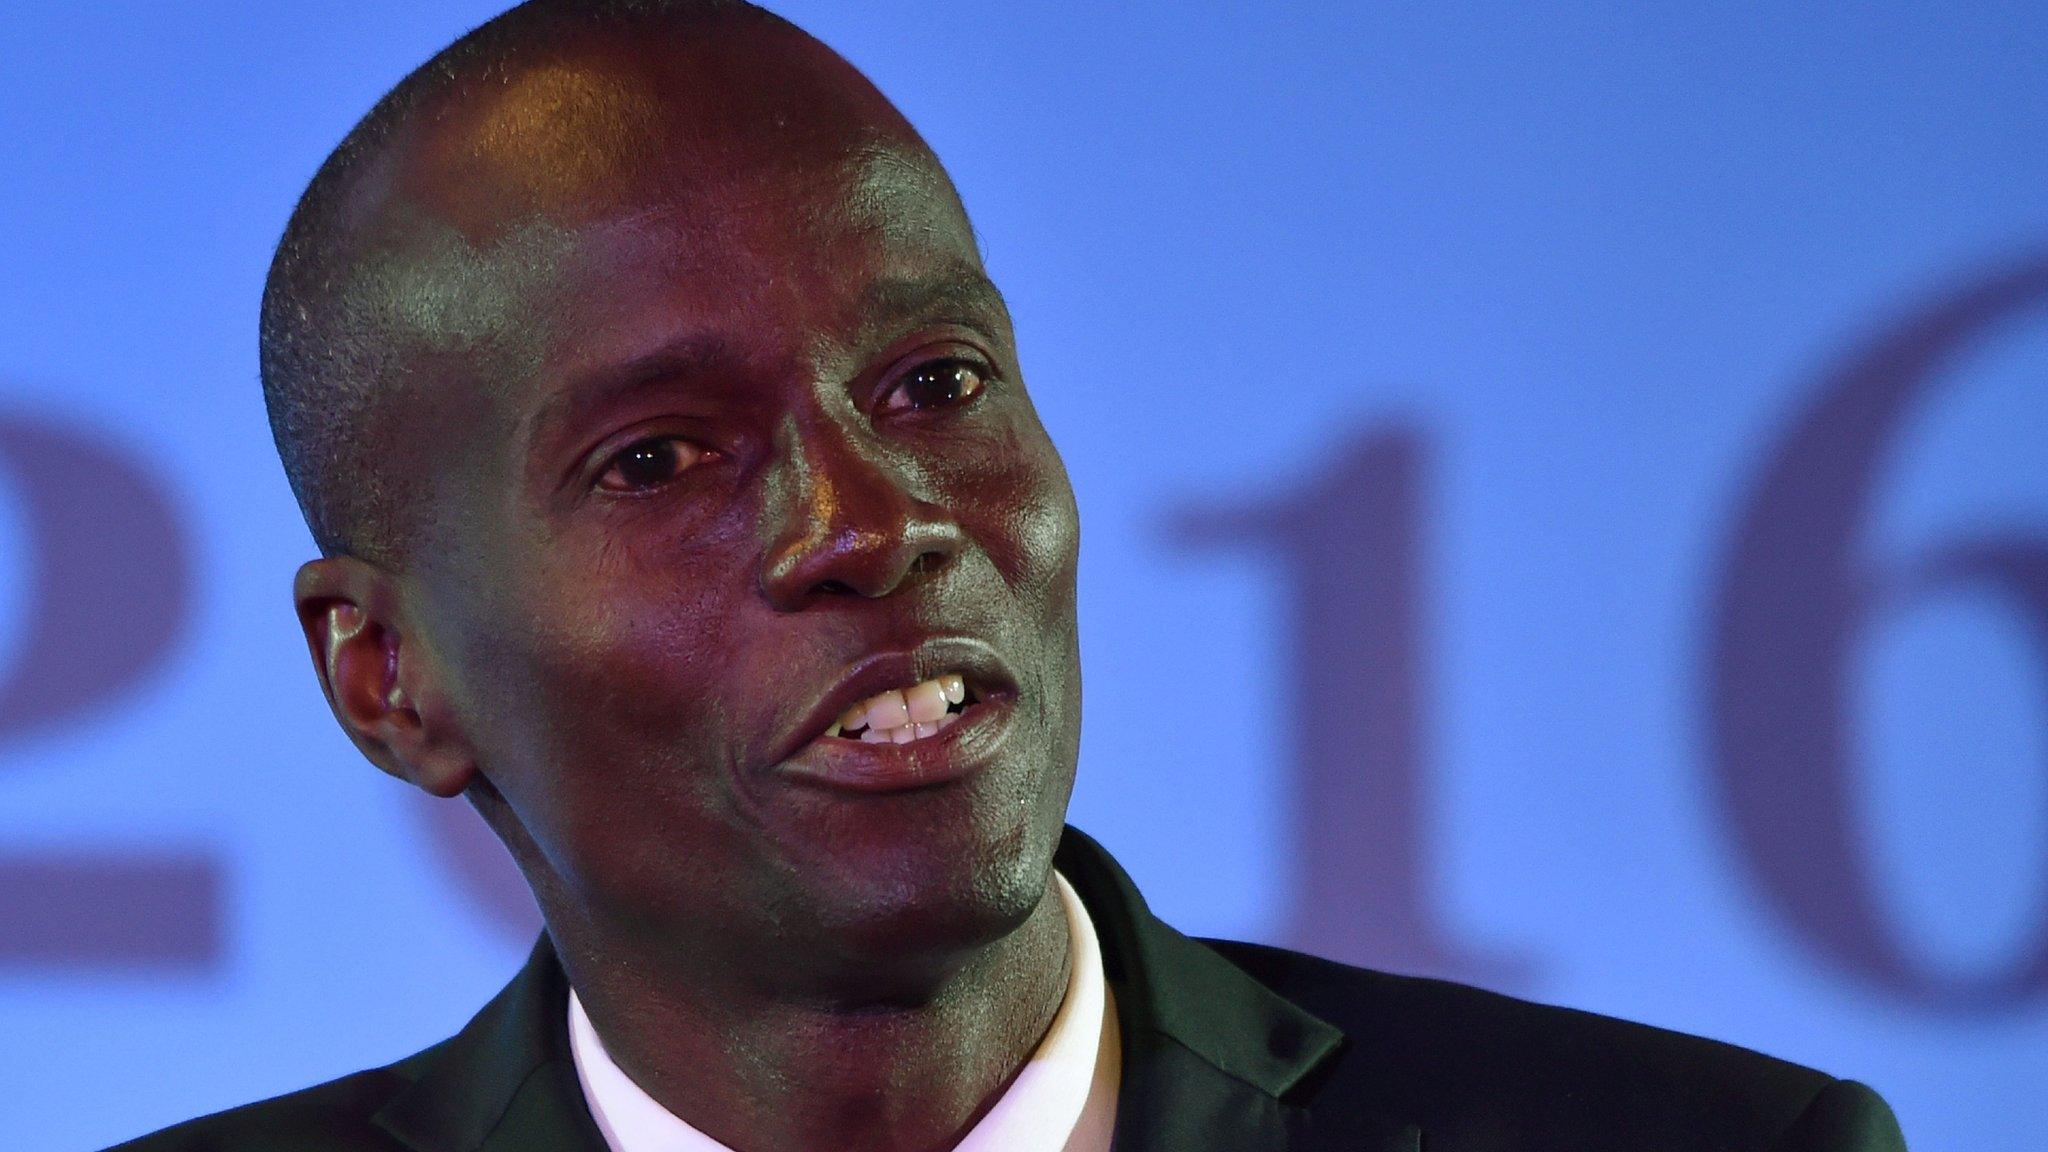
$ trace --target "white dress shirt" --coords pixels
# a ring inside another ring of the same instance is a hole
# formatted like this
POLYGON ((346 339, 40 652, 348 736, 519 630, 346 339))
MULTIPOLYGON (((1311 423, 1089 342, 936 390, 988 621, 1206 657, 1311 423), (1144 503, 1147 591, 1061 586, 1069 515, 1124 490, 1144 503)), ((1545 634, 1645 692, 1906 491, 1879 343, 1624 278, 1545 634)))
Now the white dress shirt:
MULTIPOLYGON (((1105 980, 1098 941, 1087 911, 1064 878, 1053 873, 1070 929, 1072 965, 1065 997, 1047 1033, 1005 1093, 955 1147, 954 1152, 1109 1152, 1120 1078, 1120 1040, 1114 1003, 1105 980)), ((572 988, 569 1009, 572 1054, 586 1102, 611 1152, 732 1152, 662 1107, 612 1061, 572 988)))

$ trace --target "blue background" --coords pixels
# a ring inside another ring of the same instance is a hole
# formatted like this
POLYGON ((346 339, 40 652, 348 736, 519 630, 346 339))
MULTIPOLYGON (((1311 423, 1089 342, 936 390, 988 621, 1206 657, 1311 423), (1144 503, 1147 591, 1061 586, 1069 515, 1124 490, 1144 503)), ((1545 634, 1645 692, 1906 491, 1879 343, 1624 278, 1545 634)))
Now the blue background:
MULTIPOLYGON (((1731 542, 1763 471, 1842 365, 1983 280, 2048 259, 2048 10, 2038 5, 1196 4, 1032 5, 801 0, 777 8, 849 56, 907 110, 954 172, 1017 317, 1026 374, 1081 495, 1087 720, 1074 820, 1117 851, 1161 913, 1188 931, 1307 944, 1283 913, 1301 880, 1304 768, 1285 687, 1308 675, 1282 559, 1262 544, 1187 546, 1175 518, 1278 501, 1327 472, 1355 436, 1392 429, 1420 448, 1417 630, 1423 866, 1412 879, 1440 933, 1501 961, 1493 981, 1519 994, 1715 1035, 1870 1082, 1894 1102, 1916 1150, 2028 1148, 2048 1125, 2048 986, 1947 1001, 1860 976, 1771 898, 1718 790, 1709 666, 1731 542)), ((41 953, 0 907, 0 1145, 71 1151, 392 1059, 450 1033, 516 968, 527 942, 465 876, 428 806, 360 761, 320 701, 289 607, 289 574, 312 548, 271 451, 255 374, 255 308, 271 245, 316 163, 386 86, 494 8, 488 3, 8 4, 0 28, 0 418, 61 431, 155 484, 190 564, 169 646, 87 708, 0 730, 0 874, 82 856, 198 859, 217 924, 189 954, 41 953)), ((2012 599, 1958 588, 1873 616, 1845 669, 1848 812, 1891 935, 1929 985, 2016 970, 2048 934, 2048 626, 2012 599)), ((1881 572, 1967 531, 2048 537, 2048 294, 1976 331, 1886 441, 1857 548, 1881 572)), ((17 450, 0 483, 0 662, 23 684, 40 578, 35 502, 60 499, 17 450)), ((74 599, 111 571, 176 567, 110 540, 64 561, 74 599)), ((119 903, 85 890, 57 895, 85 918, 119 903)))

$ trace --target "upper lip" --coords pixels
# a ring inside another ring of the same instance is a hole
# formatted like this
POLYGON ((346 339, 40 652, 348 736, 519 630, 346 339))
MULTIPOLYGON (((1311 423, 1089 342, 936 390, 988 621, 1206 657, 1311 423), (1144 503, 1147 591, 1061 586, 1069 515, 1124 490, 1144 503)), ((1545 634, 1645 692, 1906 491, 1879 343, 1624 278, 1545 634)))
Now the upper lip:
POLYGON ((855 704, 884 691, 904 688, 947 673, 960 674, 972 695, 983 700, 1013 696, 1017 687, 1015 675, 994 648, 984 641, 964 636, 941 636, 927 639, 909 647, 874 651, 855 660, 800 716, 792 729, 779 738, 771 763, 782 763, 822 735, 829 726, 855 704))

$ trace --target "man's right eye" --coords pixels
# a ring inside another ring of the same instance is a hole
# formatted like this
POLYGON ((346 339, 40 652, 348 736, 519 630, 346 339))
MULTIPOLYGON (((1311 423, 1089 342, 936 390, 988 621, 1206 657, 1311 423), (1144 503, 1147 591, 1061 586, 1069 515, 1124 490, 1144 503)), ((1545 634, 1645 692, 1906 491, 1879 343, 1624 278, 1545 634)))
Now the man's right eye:
POLYGON ((611 492, 632 493, 657 488, 677 478, 682 472, 711 457, 711 453, 680 436, 648 437, 628 445, 609 460, 597 481, 598 487, 611 492))

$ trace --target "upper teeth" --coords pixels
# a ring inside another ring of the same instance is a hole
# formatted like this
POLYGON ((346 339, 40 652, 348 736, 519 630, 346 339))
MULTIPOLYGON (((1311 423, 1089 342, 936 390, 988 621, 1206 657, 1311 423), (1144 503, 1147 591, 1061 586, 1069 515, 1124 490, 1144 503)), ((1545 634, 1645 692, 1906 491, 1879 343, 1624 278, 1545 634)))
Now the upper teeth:
POLYGON ((948 673, 904 689, 881 692, 851 707, 825 732, 827 737, 852 736, 858 731, 858 738, 869 743, 904 743, 934 734, 956 721, 958 715, 949 711, 950 707, 964 703, 966 692, 963 677, 948 673))

